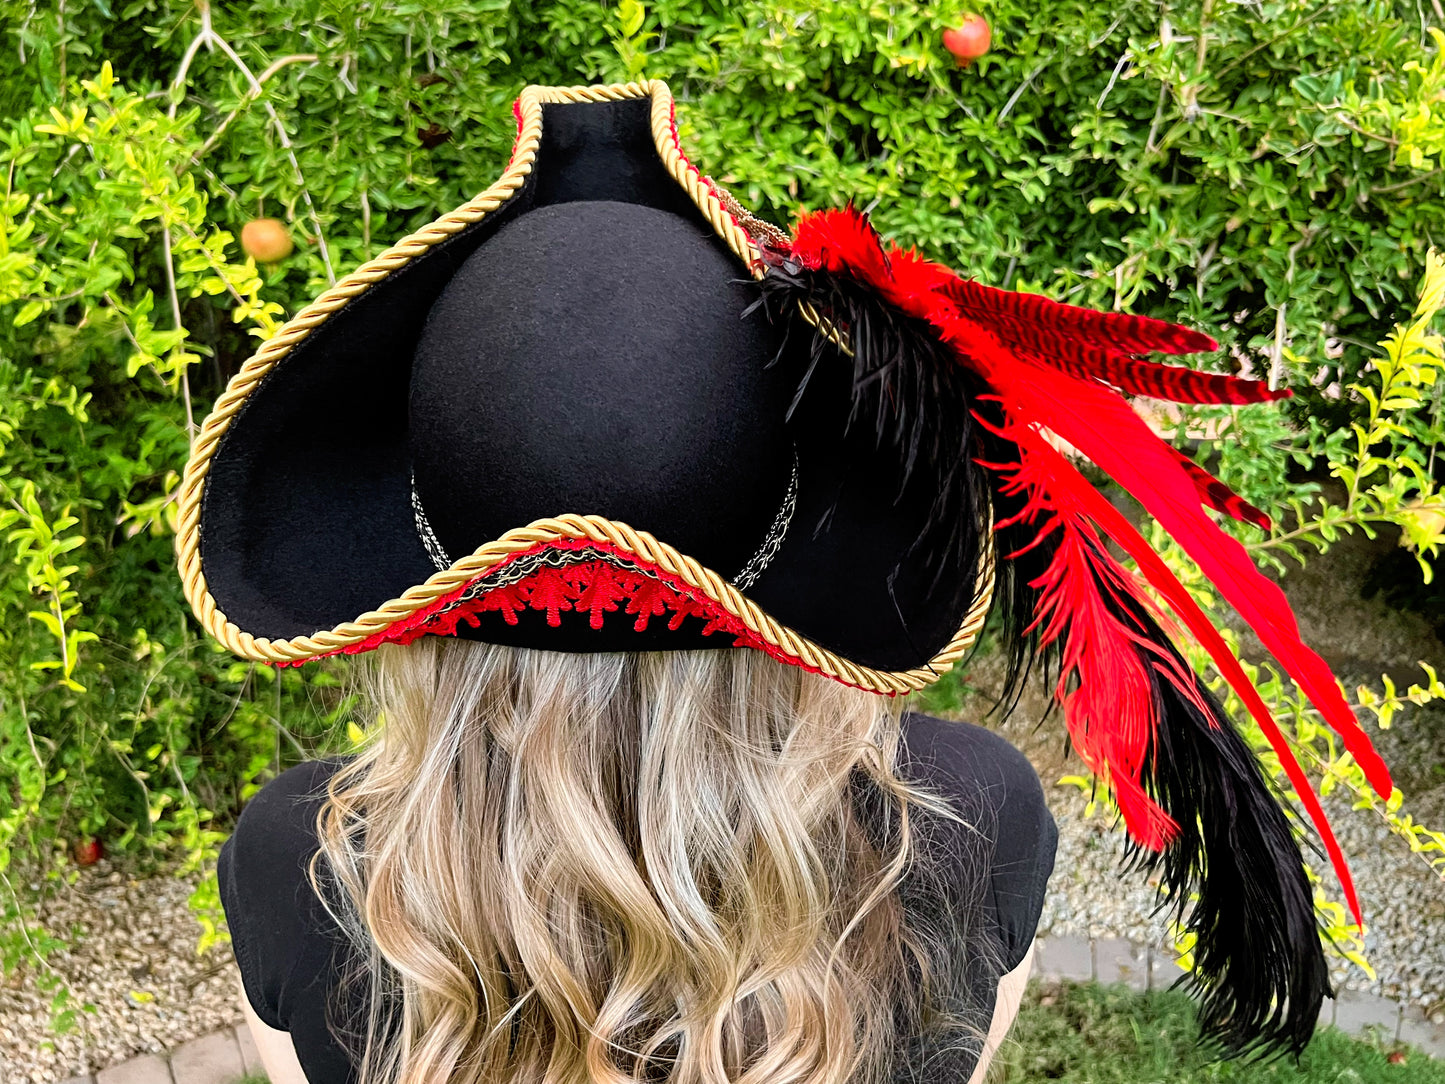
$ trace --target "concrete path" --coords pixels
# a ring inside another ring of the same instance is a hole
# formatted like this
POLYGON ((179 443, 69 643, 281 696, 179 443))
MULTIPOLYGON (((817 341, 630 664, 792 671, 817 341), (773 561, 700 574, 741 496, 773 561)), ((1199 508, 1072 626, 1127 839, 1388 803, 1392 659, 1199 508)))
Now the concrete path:
POLYGON ((249 1031, 244 1024, 232 1028, 221 1030, 183 1044, 165 1056, 145 1055, 100 1071, 96 1074, 72 1078, 64 1084, 233 1084, 248 1074, 263 1075, 263 1069, 249 1031))
MULTIPOLYGON (((169 1053, 168 1057, 145 1055, 91 1075, 73 1078, 63 1084, 233 1084, 247 1074, 261 1074, 261 1065, 245 1025, 219 1031, 184 1044, 169 1053)), ((1141 991, 1167 988, 1181 974, 1172 961, 1148 948, 1117 940, 1039 939, 1033 974, 1035 978, 1123 983, 1141 991)), ((1445 1059, 1445 1024, 1431 1024, 1417 1009, 1371 995, 1342 991, 1339 999, 1326 1001, 1320 1020, 1321 1026, 1332 1025, 1357 1036, 1371 1031, 1389 1040, 1408 1043, 1435 1058, 1445 1059)))

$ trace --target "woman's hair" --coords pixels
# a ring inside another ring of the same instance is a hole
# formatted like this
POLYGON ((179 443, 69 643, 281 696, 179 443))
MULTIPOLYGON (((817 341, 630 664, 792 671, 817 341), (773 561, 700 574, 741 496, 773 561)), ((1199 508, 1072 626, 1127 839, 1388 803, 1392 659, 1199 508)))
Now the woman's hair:
POLYGON ((930 1011, 931 954, 905 920, 897 889, 910 864, 919 809, 949 815, 942 803, 899 779, 899 717, 888 701, 741 649, 630 654, 563 654, 431 637, 404 648, 383 647, 360 673, 378 725, 372 742, 335 774, 319 817, 321 852, 311 870, 316 889, 348 935, 369 1010, 353 1023, 363 1084, 594 1084, 662 1080, 679 1084, 848 1084, 889 1080, 900 1040, 930 1011))

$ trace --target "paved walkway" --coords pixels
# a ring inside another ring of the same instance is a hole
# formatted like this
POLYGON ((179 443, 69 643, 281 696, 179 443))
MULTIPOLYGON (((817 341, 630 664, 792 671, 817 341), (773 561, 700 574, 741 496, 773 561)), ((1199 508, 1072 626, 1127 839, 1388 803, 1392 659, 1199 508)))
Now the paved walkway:
MULTIPOLYGON (((1181 973, 1170 957, 1155 954, 1154 950, 1119 940, 1039 939, 1034 969, 1034 977, 1073 979, 1125 984, 1139 990, 1162 989, 1170 986, 1181 973)), ((1320 1026, 1333 1025, 1354 1036, 1372 1031, 1387 1039, 1410 1044, 1434 1058, 1445 1059, 1445 1023, 1431 1023, 1418 1008, 1368 994, 1342 990, 1337 999, 1327 999, 1321 1011, 1320 1026)))
POLYGON ((165 1056, 145 1055, 90 1075, 72 1078, 65 1084, 232 1084, 250 1074, 263 1075, 261 1063, 248 1029, 243 1025, 218 1031, 181 1045, 165 1056))
MULTIPOLYGON (((148 1054, 88 1076, 71 1078, 63 1084, 232 1084, 247 1074, 261 1074, 260 1061, 245 1025, 219 1031, 184 1044, 164 1057, 148 1054)), ((1164 989, 1181 973, 1169 958, 1123 940, 1039 939, 1033 974, 1038 978, 1123 983, 1139 990, 1164 989)), ((1445 1023, 1431 1024, 1417 1009, 1371 995, 1342 991, 1338 1000, 1327 1000, 1320 1017, 1321 1026, 1332 1025, 1357 1036, 1369 1030, 1393 1040, 1410 1044, 1436 1058, 1445 1058, 1445 1023)))

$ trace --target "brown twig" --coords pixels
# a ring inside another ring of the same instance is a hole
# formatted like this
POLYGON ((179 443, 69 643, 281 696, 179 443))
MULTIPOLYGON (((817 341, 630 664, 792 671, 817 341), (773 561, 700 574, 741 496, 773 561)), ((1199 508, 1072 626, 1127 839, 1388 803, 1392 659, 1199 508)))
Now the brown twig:
POLYGON ((1201 13, 1196 52, 1196 76, 1202 74, 1207 50, 1207 27, 1209 22, 1213 0, 1204 0, 1201 13))
MULTIPOLYGON (((164 255, 163 263, 166 274, 167 287, 174 327, 178 331, 184 331, 174 267, 173 245, 170 226, 167 222, 163 227, 162 236, 164 255)), ((192 406, 187 367, 182 366, 180 373, 181 392, 186 418, 186 428, 189 444, 193 449, 198 432, 192 406)))
MULTIPOLYGON (((288 133, 274 108, 269 101, 263 101, 263 105, 292 166, 294 175, 303 200, 307 207, 317 239, 317 247, 320 253, 329 285, 335 285, 336 278, 320 221, 288 133)), ((212 31, 210 35, 213 44, 227 56, 250 84, 255 95, 259 97, 262 91, 261 85, 245 63, 226 40, 212 31)))
POLYGON ((264 84, 274 75, 285 67, 297 63, 309 63, 319 61, 317 54, 296 54, 278 59, 269 66, 256 78, 255 85, 249 89, 238 106, 232 110, 191 157, 191 164, 195 164, 212 149, 234 120, 255 100, 264 84))
POLYGON ((1216 74, 1216 81, 1222 81, 1224 76, 1246 61, 1256 53, 1281 41, 1331 10, 1334 6, 1330 4, 1320 4, 1315 10, 1278 35, 1258 44, 1221 69, 1216 74))
MULTIPOLYGON (((175 120, 181 99, 181 92, 194 59, 202 47, 220 50, 242 74, 250 87, 244 100, 190 159, 193 164, 210 149, 241 109, 262 95, 264 82, 284 67, 293 63, 314 61, 319 58, 312 54, 301 54, 280 58, 265 69, 259 79, 225 39, 216 33, 212 24, 210 0, 198 0, 197 7, 201 23, 199 30, 188 44, 169 89, 168 119, 175 120)), ((262 103, 292 167, 297 184, 308 210, 329 284, 334 285, 336 280, 321 224, 287 131, 270 101, 262 103)), ((171 225, 167 220, 162 229, 163 259, 172 318, 176 331, 184 330, 176 277, 171 225)), ((188 439, 193 447, 198 433, 192 408, 188 374, 184 366, 180 373, 181 393, 185 408, 188 439)))
POLYGON ((1024 80, 1015 90, 1000 111, 995 122, 997 127, 1002 127, 1002 123, 1034 80, 1048 65, 1049 61, 1044 61, 1032 70, 1024 80))
MULTIPOLYGON (((1271 364, 1268 379, 1268 387, 1272 390, 1278 389, 1283 381, 1283 343, 1286 330, 1286 316, 1288 300, 1282 301, 1276 312, 1275 340, 1271 353, 1271 364)), ((1301 238, 1288 249, 1288 266, 1286 274, 1286 285, 1292 287, 1298 253, 1311 242, 1313 234, 1307 227, 1301 238)))
POLYGON ((1130 54, 1127 48, 1121 55, 1114 67, 1109 79, 1096 104, 1096 110, 1102 110, 1105 101, 1115 85, 1129 59, 1130 54))
POLYGON ((1330 115, 1330 119, 1356 133, 1369 139, 1393 146, 1399 146, 1399 141, 1392 137, 1369 131, 1360 127, 1340 113, 1330 115))
POLYGON ((1198 299, 1203 300, 1204 282, 1207 272, 1220 245, 1220 237, 1215 237, 1199 258, 1196 264, 1196 292, 1198 299))
POLYGON ((1163 118, 1163 110, 1168 98, 1169 89, 1167 84, 1161 80, 1155 113, 1146 138, 1145 155, 1151 155, 1156 151, 1155 140, 1159 126, 1163 118))
POLYGON ((1391 185, 1372 189, 1369 194, 1374 195, 1397 192, 1411 185, 1438 175, 1445 171, 1445 169, 1438 168, 1421 174, 1401 182, 1391 185))
MULTIPOLYGON (((202 23, 201 30, 189 43, 170 87, 170 102, 167 113, 169 119, 175 120, 180 100, 179 92, 197 53, 211 32, 210 12, 208 0, 200 0, 199 7, 202 23)), ((164 270, 166 274, 167 288, 174 328, 179 332, 184 332, 184 328, 175 274, 173 244, 170 224, 168 220, 163 223, 162 237, 164 270)), ((187 367, 182 367, 180 374, 181 394, 185 410, 188 442, 193 449, 198 433, 192 406, 187 367)))

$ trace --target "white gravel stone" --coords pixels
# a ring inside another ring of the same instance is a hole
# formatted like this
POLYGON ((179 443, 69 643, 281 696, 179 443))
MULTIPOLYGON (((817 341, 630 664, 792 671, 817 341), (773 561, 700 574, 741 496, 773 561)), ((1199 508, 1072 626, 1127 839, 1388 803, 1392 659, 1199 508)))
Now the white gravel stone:
MULTIPOLYGON (((1445 1010, 1445 885, 1400 838, 1377 828, 1372 814, 1352 810, 1336 799, 1325 804, 1352 869, 1366 917, 1365 954, 1376 973, 1374 980, 1359 968, 1337 960, 1332 968, 1336 983, 1344 989, 1396 999, 1420 1007, 1428 1016, 1445 1010)), ((1041 920, 1040 933, 1057 937, 1122 938, 1168 952, 1171 945, 1166 915, 1151 915, 1156 899, 1154 889, 1138 874, 1119 875, 1125 839, 1105 815, 1084 816, 1085 799, 1071 788, 1051 787, 1047 794, 1060 829, 1058 856, 1041 920)), ((1314 867, 1339 894, 1325 863, 1316 860, 1314 867)))
POLYGON ((47 884, 40 917, 44 928, 57 935, 73 930, 67 949, 49 956, 48 967, 71 988, 74 1007, 91 1006, 94 1010, 78 1012, 75 1029, 59 1036, 53 1032, 49 996, 42 988, 43 975, 27 965, 0 981, 0 1059, 10 1080, 50 1084, 78 1075, 93 1074, 144 1054, 161 1055, 187 1041, 240 1021, 233 959, 226 945, 200 956, 197 947, 202 931, 186 902, 198 879, 163 868, 144 878, 135 878, 105 860, 79 872, 74 885, 47 884))

